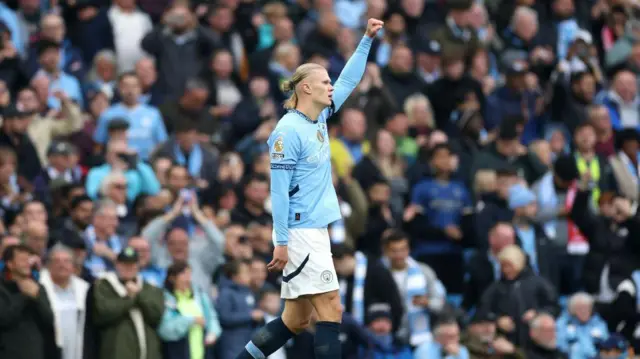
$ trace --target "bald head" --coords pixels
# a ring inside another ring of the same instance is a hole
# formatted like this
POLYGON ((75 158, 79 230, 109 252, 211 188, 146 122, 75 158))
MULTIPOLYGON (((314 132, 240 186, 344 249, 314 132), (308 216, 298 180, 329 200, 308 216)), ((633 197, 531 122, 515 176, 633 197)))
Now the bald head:
POLYGON ((489 244, 491 252, 495 255, 501 251, 504 247, 515 244, 515 233, 514 229, 512 225, 508 223, 498 223, 490 230, 489 235, 489 244))
POLYGON ((41 23, 41 36, 47 39, 60 43, 64 40, 66 32, 64 21, 59 15, 55 14, 48 14, 42 18, 41 23))

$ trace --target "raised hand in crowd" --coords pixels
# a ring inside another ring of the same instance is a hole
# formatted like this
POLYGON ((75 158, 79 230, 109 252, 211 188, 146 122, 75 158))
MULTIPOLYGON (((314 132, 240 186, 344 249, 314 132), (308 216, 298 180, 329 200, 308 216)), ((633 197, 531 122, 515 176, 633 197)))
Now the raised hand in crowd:
POLYGON ((508 333, 512 332, 515 328, 515 324, 512 318, 508 316, 502 316, 498 318, 497 323, 497 327, 506 333, 508 333))
POLYGON ((136 297, 141 290, 143 288, 134 281, 128 281, 125 285, 125 287, 127 291, 128 296, 132 298, 136 297))
POLYGON ((453 225, 449 225, 445 227, 444 232, 445 232, 447 236, 456 241, 460 241, 461 240, 463 236, 462 232, 458 226, 453 225))
POLYGON ((497 354, 501 355, 505 355, 512 354, 515 352, 515 348, 514 344, 507 340, 507 339, 503 337, 499 337, 494 340, 492 344, 492 348, 496 351, 497 354))
POLYGON ((30 278, 26 278, 24 279, 20 279, 16 281, 16 283, 21 293, 25 295, 30 297, 35 298, 38 296, 40 288, 37 282, 34 280, 30 278))
POLYGON ((523 322, 527 323, 534 319, 536 315, 536 311, 532 309, 528 309, 524 314, 522 318, 523 322))
POLYGON ((96 242, 93 247, 93 253, 100 257, 107 259, 113 262, 115 261, 117 256, 108 246, 108 245, 102 242, 96 242))

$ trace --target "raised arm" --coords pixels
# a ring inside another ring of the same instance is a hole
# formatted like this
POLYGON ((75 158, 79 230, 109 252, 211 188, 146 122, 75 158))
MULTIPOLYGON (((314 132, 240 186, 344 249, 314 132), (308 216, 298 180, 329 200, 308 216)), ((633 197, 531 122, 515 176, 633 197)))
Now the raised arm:
POLYGON ((291 128, 284 127, 275 130, 269 138, 268 143, 270 149, 271 165, 271 187, 270 191, 272 204, 272 210, 273 224, 275 232, 275 244, 279 246, 286 246, 288 242, 289 195, 290 187, 292 178, 299 156, 301 146, 299 137, 295 131, 291 128))
POLYGON ((377 33, 383 27, 383 22, 375 19, 369 19, 366 32, 355 51, 346 64, 335 84, 333 97, 334 109, 337 112, 359 83, 365 71, 370 48, 373 40, 377 33))

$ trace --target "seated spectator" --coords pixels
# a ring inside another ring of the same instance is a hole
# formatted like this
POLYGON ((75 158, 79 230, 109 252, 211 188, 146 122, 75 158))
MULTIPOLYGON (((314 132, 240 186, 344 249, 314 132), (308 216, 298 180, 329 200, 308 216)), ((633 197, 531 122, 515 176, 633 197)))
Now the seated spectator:
POLYGON ((0 356, 5 357, 13 357, 17 359, 55 359, 60 353, 56 343, 54 331, 54 316, 46 292, 38 282, 33 279, 30 260, 31 251, 27 246, 19 244, 5 248, 2 259, 5 264, 0 281, 0 297, 3 301, 0 307, 0 321, 4 326, 3 333, 0 337, 0 356))
POLYGON ((637 183, 640 177, 639 163, 640 137, 635 129, 626 129, 616 133, 615 140, 615 145, 617 153, 609 157, 609 163, 611 167, 617 191, 630 200, 636 202, 640 200, 640 188, 637 183))
POLYGON ((367 317, 368 328, 378 341, 384 346, 384 351, 379 348, 363 348, 361 355, 365 357, 382 358, 387 358, 391 356, 395 359, 412 359, 413 357, 410 346, 395 338, 392 332, 391 310, 389 304, 374 304, 368 308, 367 317))
POLYGON ((434 340, 426 342, 417 348, 414 353, 414 359, 470 359, 470 354, 467 348, 460 344, 460 329, 458 323, 453 319, 443 319, 436 324, 434 328, 434 340))
POLYGON ((597 345, 598 351, 598 355, 597 359, 625 359, 629 358, 630 351, 628 349, 626 340, 619 334, 613 333, 608 339, 603 341, 597 345))
POLYGON ((525 345, 527 340, 526 325, 539 313, 546 313, 557 314, 557 295, 553 287, 547 280, 532 273, 531 269, 526 266, 526 256, 522 250, 514 244, 503 248, 498 257, 502 274, 501 279, 490 286, 483 295, 477 311, 495 313, 498 318, 497 323, 498 329, 511 342, 519 346, 525 345))
POLYGON ((213 307, 209 295, 191 284, 191 270, 186 262, 176 262, 167 269, 167 278, 164 284, 165 310, 162 320, 158 329, 158 334, 164 343, 163 350, 165 359, 196 358, 205 358, 207 349, 212 346, 220 336, 221 332, 217 311, 213 307))
POLYGON ((569 359, 589 359, 597 356, 597 345, 602 341, 606 340, 609 335, 607 325, 603 319, 596 313, 594 313, 594 299, 587 293, 581 292, 573 295, 569 300, 567 311, 561 314, 556 323, 557 329, 557 338, 559 350, 568 355, 569 359))
POLYGON ((91 324, 96 328, 99 340, 96 359, 110 359, 115 357, 123 359, 156 358, 161 358, 161 344, 156 329, 161 322, 164 310, 164 299, 162 290, 144 282, 139 274, 138 255, 133 248, 127 247, 118 255, 114 271, 108 272, 94 284, 91 308, 93 315, 91 324))
POLYGON ((515 359, 525 359, 523 351, 515 346, 504 337, 497 335, 497 330, 495 321, 496 319, 494 313, 485 313, 476 311, 467 328, 466 332, 463 336, 462 343, 468 350, 471 358, 491 358, 497 355, 502 358, 515 359))
POLYGON ((261 309, 256 309, 256 302, 250 290, 250 278, 249 267, 245 262, 237 261, 233 261, 226 264, 224 269, 225 281, 220 286, 220 292, 217 302, 217 307, 219 314, 220 323, 223 331, 217 347, 217 358, 224 359, 235 359, 238 354, 242 352, 246 342, 249 342, 254 331, 257 325, 263 324, 265 314, 261 309))
POLYGON ((100 166, 92 168, 87 175, 86 182, 87 194, 92 198, 98 198, 98 193, 103 181, 108 174, 115 170, 124 171, 127 185, 127 201, 132 202, 138 195, 143 194, 156 195, 160 190, 160 186, 151 167, 145 163, 138 159, 137 153, 130 149, 124 141, 117 140, 109 142, 106 153, 106 163, 100 166))
POLYGON ((89 288, 89 284, 74 274, 74 251, 58 243, 48 252, 47 267, 40 272, 39 280, 48 298, 54 318, 56 344, 61 350, 62 358, 82 358, 82 347, 84 340, 84 330, 86 311, 85 305, 87 292, 89 288))
POLYGON ((556 328, 556 322, 553 316, 549 314, 541 313, 531 320, 529 334, 529 339, 530 343, 525 351, 526 357, 531 358, 567 359, 569 358, 566 354, 561 352, 558 347, 556 328))

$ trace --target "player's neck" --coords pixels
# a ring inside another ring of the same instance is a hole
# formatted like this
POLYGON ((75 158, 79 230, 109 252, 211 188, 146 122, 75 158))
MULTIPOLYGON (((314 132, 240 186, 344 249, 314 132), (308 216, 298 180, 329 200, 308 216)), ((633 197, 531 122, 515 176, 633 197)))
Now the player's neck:
POLYGON ((316 108, 312 103, 306 104, 300 103, 296 106, 296 110, 297 110, 305 115, 310 119, 313 121, 317 121, 318 118, 320 114, 323 109, 319 108, 316 108))

